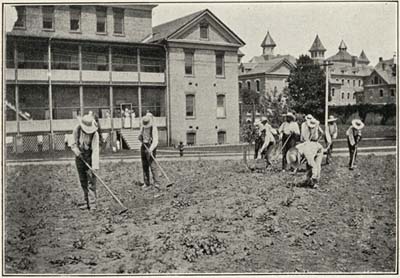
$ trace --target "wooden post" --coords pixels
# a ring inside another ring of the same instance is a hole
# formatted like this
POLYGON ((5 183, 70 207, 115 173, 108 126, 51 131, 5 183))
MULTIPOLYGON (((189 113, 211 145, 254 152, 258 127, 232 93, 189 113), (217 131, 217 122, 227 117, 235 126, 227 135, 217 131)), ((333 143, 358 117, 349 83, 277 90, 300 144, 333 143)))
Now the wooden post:
POLYGON ((137 61, 138 79, 138 102, 139 116, 139 120, 141 124, 142 114, 142 103, 141 86, 141 67, 140 54, 140 50, 141 49, 137 48, 137 61))
POLYGON ((114 126, 113 115, 114 111, 113 98, 113 93, 112 74, 112 48, 110 44, 109 49, 109 55, 108 59, 109 65, 108 63, 109 69, 109 92, 110 112, 110 121, 111 119, 110 126, 111 129, 110 134, 110 145, 112 149, 114 145, 114 143, 115 139, 116 141, 116 137, 114 134, 114 126))
POLYGON ((80 83, 79 89, 80 107, 80 116, 83 116, 84 107, 83 96, 82 76, 82 47, 80 44, 78 47, 79 72, 79 85, 80 83))
POLYGON ((50 37, 48 44, 48 90, 49 96, 48 94, 49 102, 49 107, 50 127, 50 141, 49 139, 50 145, 50 150, 54 151, 53 150, 55 149, 54 142, 53 120, 53 112, 52 93, 52 88, 51 69, 51 39, 50 37))

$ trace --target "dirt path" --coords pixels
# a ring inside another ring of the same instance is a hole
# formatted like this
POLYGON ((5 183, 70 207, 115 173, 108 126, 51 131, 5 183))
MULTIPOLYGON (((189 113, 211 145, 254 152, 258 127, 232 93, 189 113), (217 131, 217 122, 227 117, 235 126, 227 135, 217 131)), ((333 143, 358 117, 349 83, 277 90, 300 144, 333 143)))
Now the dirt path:
POLYGON ((103 188, 99 188, 99 209, 94 212, 78 210, 77 203, 83 198, 74 166, 69 164, 59 165, 41 165, 7 166, 6 206, 5 273, 65 273, 78 274, 153 273, 290 272, 391 272, 395 270, 396 234, 396 176, 395 156, 379 156, 370 155, 360 157, 357 170, 351 172, 346 168, 347 158, 336 157, 335 164, 323 167, 321 186, 318 190, 298 186, 296 182, 302 180, 302 174, 294 176, 274 170, 264 174, 249 173, 239 161, 166 161, 162 164, 176 183, 173 187, 160 193, 153 190, 143 191, 136 183, 141 177, 140 164, 136 162, 109 163, 100 170, 100 174, 129 208, 128 214, 117 215, 118 207, 103 188))

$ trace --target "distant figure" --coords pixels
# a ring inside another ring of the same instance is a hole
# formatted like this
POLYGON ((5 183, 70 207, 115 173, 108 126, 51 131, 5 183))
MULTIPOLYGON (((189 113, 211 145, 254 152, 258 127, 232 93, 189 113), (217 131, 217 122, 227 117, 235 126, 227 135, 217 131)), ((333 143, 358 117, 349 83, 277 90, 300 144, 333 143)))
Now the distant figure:
POLYGON ((285 118, 285 122, 283 122, 279 128, 279 134, 280 138, 282 141, 282 169, 283 171, 287 170, 287 166, 286 155, 289 149, 295 146, 297 141, 299 140, 300 134, 300 130, 298 125, 296 121, 295 122, 296 118, 293 113, 289 112, 286 114, 281 115, 285 118))
POLYGON ((180 153, 180 157, 184 156, 183 155, 184 147, 183 142, 180 142, 178 146, 179 152, 180 153))
POLYGON ((131 124, 130 123, 131 118, 130 120, 130 112, 128 108, 125 108, 124 113, 124 128, 130 128, 131 124))
POLYGON ((136 116, 135 111, 133 108, 131 112, 132 126, 134 124, 136 116))
POLYGON ((267 117, 263 116, 261 119, 261 124, 263 125, 263 129, 264 135, 263 143, 259 151, 260 155, 260 157, 265 159, 266 164, 266 168, 268 168, 271 164, 270 158, 273 147, 275 144, 275 139, 274 135, 277 135, 277 131, 268 123, 268 121, 267 117))
POLYGON ((349 170, 353 170, 355 166, 354 164, 357 156, 357 148, 358 144, 361 140, 362 136, 361 131, 364 126, 364 125, 361 120, 355 119, 354 119, 351 126, 350 126, 346 132, 347 139, 349 151, 350 158, 349 165, 349 170))
POLYGON ((328 132, 330 136, 326 136, 327 150, 326 164, 330 164, 331 160, 332 160, 333 144, 333 139, 336 139, 338 135, 338 130, 336 122, 337 118, 336 118, 332 115, 330 115, 328 119, 328 132), (329 138, 330 137, 330 140, 328 140, 329 138))
POLYGON ((259 119, 256 119, 254 123, 255 129, 255 136, 254 155, 254 159, 257 159, 259 154, 259 150, 260 150, 264 142, 265 132, 264 127, 259 119))
POLYGON ((43 135, 38 135, 37 137, 38 151, 41 152, 43 151, 43 135))
POLYGON ((320 126, 320 122, 313 117, 313 116, 309 114, 305 117, 306 121, 302 123, 301 128, 301 133, 300 140, 301 142, 312 141, 316 142, 320 139, 320 135, 319 133, 323 134, 323 131, 320 126))

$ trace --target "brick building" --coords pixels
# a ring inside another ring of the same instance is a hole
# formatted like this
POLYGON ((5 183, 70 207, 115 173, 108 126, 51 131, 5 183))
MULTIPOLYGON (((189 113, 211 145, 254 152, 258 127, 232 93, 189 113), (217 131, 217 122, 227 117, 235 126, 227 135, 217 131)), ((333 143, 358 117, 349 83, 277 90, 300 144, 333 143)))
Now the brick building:
POLYGON ((224 131, 227 138, 224 142, 238 142, 238 126, 229 123, 237 122, 238 112, 231 100, 237 92, 237 75, 238 49, 244 43, 208 10, 200 12, 184 25, 190 24, 190 30, 201 29, 203 35, 206 29, 210 40, 199 39, 197 43, 194 37, 201 34, 193 31, 180 47, 192 49, 199 62, 194 69, 199 72, 195 79, 182 79, 185 67, 174 37, 167 43, 156 43, 152 25, 152 10, 156 5, 132 5, 32 6, 16 6, 18 18, 12 31, 6 34, 6 68, 5 72, 6 90, 6 132, 12 151, 37 151, 39 141, 44 150, 50 149, 63 150, 65 134, 70 134, 80 114, 92 111, 97 114, 105 136, 109 141, 118 138, 129 148, 138 148, 137 136, 141 117, 148 111, 152 113, 159 128, 161 145, 179 141, 190 141, 189 137, 183 136, 181 128, 184 117, 184 104, 181 93, 177 88, 188 82, 201 89, 196 92, 196 119, 191 124, 198 134, 195 144, 218 143, 217 136, 224 131), (225 119, 208 118, 211 103, 222 114, 220 107, 224 106, 225 119), (213 139, 203 131, 214 125, 219 126, 213 139), (214 87, 215 100, 211 101, 203 92, 208 91, 214 87), (209 73, 215 69, 219 73, 207 76, 199 73, 209 73), (203 64, 203 58, 208 59, 211 64, 203 64), (207 107, 208 114, 200 108, 207 107), (132 117, 131 111, 135 112, 136 118, 132 117), (233 61, 235 72, 231 69, 233 61))
POLYGON ((239 135, 238 76, 237 74, 238 54, 239 48, 244 45, 243 41, 236 35, 212 13, 206 9, 160 25, 153 28, 153 36, 148 40, 165 45, 168 51, 167 57, 169 62, 169 73, 168 88, 170 92, 169 104, 171 113, 169 119, 171 143, 176 144, 182 141, 188 144, 210 144, 239 143, 239 135))
POLYGON ((277 96, 283 93, 284 90, 287 86, 287 81, 290 71, 294 66, 296 61, 296 58, 290 55, 286 55, 274 54, 274 50, 276 44, 268 31, 261 44, 262 50, 262 55, 253 57, 249 62, 240 64, 239 69, 239 89, 246 88, 253 90, 263 95, 277 96))
POLYGON ((394 58, 386 60, 380 58, 378 64, 374 68, 370 75, 364 78, 364 86, 363 90, 359 94, 357 102, 359 103, 380 104, 387 104, 396 103, 396 74, 397 70, 396 65, 396 59, 394 58))
POLYGON ((368 66, 369 61, 363 50, 359 56, 352 55, 347 51, 347 47, 344 41, 341 41, 338 52, 334 55, 328 58, 324 58, 325 49, 318 35, 317 35, 309 51, 313 59, 318 63, 322 63, 326 60, 334 64, 329 67, 330 71, 330 81, 329 79, 330 98, 329 105, 334 106, 356 104, 356 95, 363 90, 363 81, 365 77, 369 76, 372 70, 372 67, 368 66))

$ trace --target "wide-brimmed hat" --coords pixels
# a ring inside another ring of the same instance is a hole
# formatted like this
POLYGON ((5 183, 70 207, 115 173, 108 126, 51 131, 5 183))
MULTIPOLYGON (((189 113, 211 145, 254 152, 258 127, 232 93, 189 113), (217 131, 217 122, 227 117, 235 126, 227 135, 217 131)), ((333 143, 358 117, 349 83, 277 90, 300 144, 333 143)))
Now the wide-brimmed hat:
POLYGON ((256 119, 254 122, 254 126, 258 126, 261 125, 261 120, 260 119, 256 119))
POLYGON ((315 128, 317 125, 318 127, 319 121, 313 118, 313 119, 306 121, 308 127, 311 128, 315 128))
POLYGON ((305 120, 308 121, 312 120, 313 119, 315 118, 310 114, 309 114, 305 116, 305 120))
POLYGON ((153 123, 152 121, 152 117, 148 115, 144 116, 142 119, 142 123, 143 127, 148 128, 146 127, 151 127, 153 123))
POLYGON ((352 127, 358 130, 362 129, 364 126, 363 122, 362 121, 358 119, 354 119, 353 121, 352 119, 352 127))
POLYGON ((266 122, 268 122, 268 118, 264 116, 262 116, 261 119, 261 123, 266 122))
POLYGON ((92 115, 86 114, 88 115, 84 115, 80 120, 80 125, 83 131, 88 134, 91 134, 97 131, 98 129, 97 123, 92 115))
POLYGON ((300 166, 300 162, 298 150, 298 149, 294 147, 290 149, 289 149, 286 155, 286 159, 287 161, 288 167, 299 168, 300 166))
POLYGON ((281 115, 285 117, 291 117, 294 121, 296 119, 295 115, 291 112, 288 112, 288 113, 281 115))
POLYGON ((336 118, 332 115, 330 115, 328 119, 328 123, 331 122, 333 122, 337 120, 337 118, 336 118))

